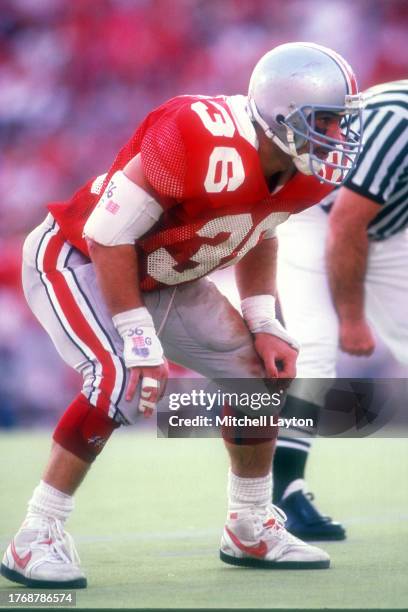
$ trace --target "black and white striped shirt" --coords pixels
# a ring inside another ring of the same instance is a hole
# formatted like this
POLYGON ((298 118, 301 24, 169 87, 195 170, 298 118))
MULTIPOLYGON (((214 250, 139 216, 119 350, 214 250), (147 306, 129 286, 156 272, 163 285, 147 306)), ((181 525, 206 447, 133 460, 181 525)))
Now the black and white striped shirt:
POLYGON ((365 92, 366 107, 363 113, 363 148, 355 168, 346 179, 345 184, 348 188, 380 204, 379 212, 368 226, 368 237, 374 240, 383 240, 400 231, 408 226, 408 79, 386 83, 372 88, 365 92))

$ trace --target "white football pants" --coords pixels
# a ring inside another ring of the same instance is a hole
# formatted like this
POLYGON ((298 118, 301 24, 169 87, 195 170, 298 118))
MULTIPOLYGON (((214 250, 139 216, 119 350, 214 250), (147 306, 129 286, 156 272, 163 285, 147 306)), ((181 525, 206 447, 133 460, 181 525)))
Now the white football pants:
MULTIPOLYGON (((133 422, 137 415, 137 402, 125 402, 124 394, 128 374, 123 361, 123 342, 113 325, 112 320, 98 287, 92 263, 68 243, 64 239, 58 225, 49 213, 44 222, 34 230, 25 241, 23 257, 23 286, 26 298, 33 312, 50 336, 62 358, 83 376, 83 392, 91 404, 106 411, 111 418, 133 422)), ((263 381, 265 372, 253 345, 252 337, 240 314, 209 280, 201 279, 178 287, 157 290, 144 294, 145 303, 152 316, 167 358, 210 379, 256 379, 250 385, 252 392, 269 393, 263 381)))

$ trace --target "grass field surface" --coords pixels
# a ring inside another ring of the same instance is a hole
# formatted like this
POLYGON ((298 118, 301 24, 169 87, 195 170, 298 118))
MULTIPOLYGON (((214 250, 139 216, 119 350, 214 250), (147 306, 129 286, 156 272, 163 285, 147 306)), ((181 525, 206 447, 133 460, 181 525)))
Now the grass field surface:
MULTIPOLYGON (((317 440, 308 468, 308 482, 318 497, 319 508, 345 523, 348 531, 348 541, 323 545, 332 557, 332 569, 316 571, 271 571, 229 567, 218 560, 219 539, 225 517, 227 459, 220 439, 161 439, 127 431, 116 434, 93 467, 76 497, 76 509, 67 527, 74 536, 88 580, 88 589, 77 593, 77 606, 88 608, 223 608, 408 608, 408 445, 406 439, 317 440)), ((13 433, 0 435, 2 458, 0 466, 0 545, 3 550, 23 519, 28 498, 37 483, 49 449, 49 433, 13 433)), ((0 590, 19 587, 0 577, 0 590)))

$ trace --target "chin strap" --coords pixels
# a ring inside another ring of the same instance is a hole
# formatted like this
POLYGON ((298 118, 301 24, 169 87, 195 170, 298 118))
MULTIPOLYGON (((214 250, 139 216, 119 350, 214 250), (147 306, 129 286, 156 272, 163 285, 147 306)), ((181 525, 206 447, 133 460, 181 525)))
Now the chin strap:
POLYGON ((294 164, 298 171, 305 175, 310 175, 317 174, 322 170, 324 166, 323 162, 319 162, 315 159, 311 160, 309 153, 299 154, 296 149, 294 133, 292 129, 285 125, 287 134, 288 146, 287 146, 274 134, 272 139, 279 148, 292 157, 294 164))
POLYGON ((315 175, 320 173, 324 166, 324 164, 314 159, 310 160, 310 155, 307 153, 296 156, 298 157, 294 158, 294 163, 297 169, 300 172, 305 175, 315 175), (314 171, 312 170, 311 165, 313 165, 314 171))
POLYGON ((248 112, 252 120, 258 123, 265 133, 267 137, 271 139, 283 152, 292 157, 294 164, 298 171, 305 175, 319 174, 324 167, 324 163, 315 159, 311 160, 309 153, 299 154, 296 149, 294 133, 292 129, 287 125, 283 123, 286 129, 288 145, 285 144, 272 130, 260 115, 256 107, 254 100, 250 97, 248 107, 248 112))

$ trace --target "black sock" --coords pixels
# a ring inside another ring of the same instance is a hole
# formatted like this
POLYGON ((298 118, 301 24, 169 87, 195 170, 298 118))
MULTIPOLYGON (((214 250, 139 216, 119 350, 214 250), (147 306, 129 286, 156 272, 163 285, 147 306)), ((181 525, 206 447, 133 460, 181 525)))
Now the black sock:
POLYGON ((317 426, 320 409, 318 405, 307 400, 305 400, 289 394, 281 410, 280 416, 284 417, 311 418, 314 424, 314 428, 302 428, 298 427, 291 429, 291 435, 287 437, 279 435, 273 463, 273 501, 278 504, 289 484, 295 480, 304 478, 305 468, 307 459, 311 444, 307 437, 313 435, 317 426))
POLYGON ((296 447, 280 446, 279 441, 275 452, 273 463, 273 499, 274 503, 278 503, 290 483, 295 480, 304 478, 305 469, 308 453, 310 447, 309 443, 305 442, 304 449, 299 448, 303 441, 295 440, 296 447))

